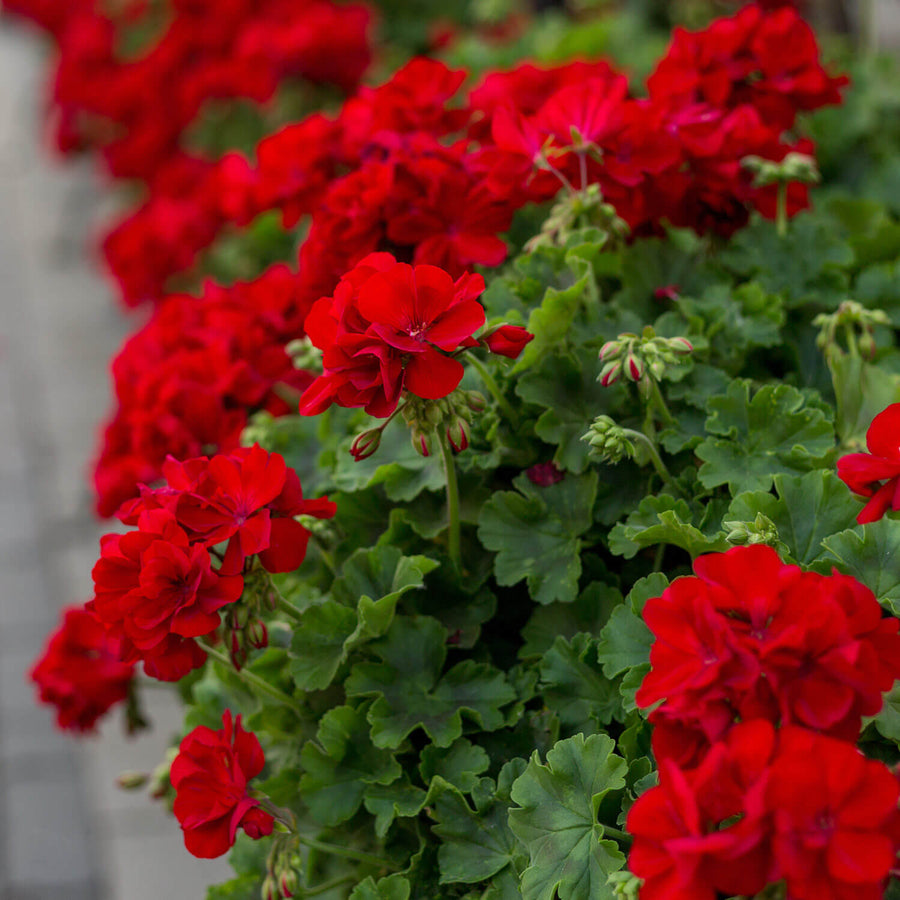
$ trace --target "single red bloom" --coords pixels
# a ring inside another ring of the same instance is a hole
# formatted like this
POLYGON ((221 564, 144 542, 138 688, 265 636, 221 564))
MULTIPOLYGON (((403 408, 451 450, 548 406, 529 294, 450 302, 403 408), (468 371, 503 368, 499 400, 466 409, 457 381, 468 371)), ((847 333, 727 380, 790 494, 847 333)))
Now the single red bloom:
POLYGON ((865 758, 855 746, 794 727, 781 729, 778 752, 772 766, 765 799, 775 818, 774 848, 776 860, 787 882, 789 896, 798 900, 880 900, 889 870, 893 867, 898 847, 898 780, 883 763, 865 758))
POLYGON ((888 509, 900 510, 900 403, 893 403, 875 417, 867 432, 866 441, 869 453, 856 453, 843 456, 837 463, 837 474, 855 494, 871 498, 856 518, 860 525, 880 519, 888 509))
POLYGON ((503 325, 484 337, 482 341, 491 352, 512 359, 518 358, 525 346, 535 337, 521 326, 503 325))
POLYGON ((97 721, 113 706, 127 698, 134 675, 134 665, 120 661, 118 643, 95 617, 83 607, 72 606, 64 610, 60 626, 49 638, 43 653, 30 672, 30 677, 40 689, 40 701, 57 707, 57 726, 64 730, 93 731, 97 721))
POLYGON ((266 760, 256 735, 242 729, 240 715, 233 722, 231 711, 227 709, 223 716, 223 729, 216 731, 203 726, 195 728, 181 742, 178 755, 172 763, 170 778, 176 793, 173 810, 183 830, 186 848, 192 855, 202 858, 212 858, 220 856, 233 846, 238 828, 242 828, 254 840, 272 833, 274 818, 260 808, 260 801, 248 795, 248 782, 262 771, 266 760))

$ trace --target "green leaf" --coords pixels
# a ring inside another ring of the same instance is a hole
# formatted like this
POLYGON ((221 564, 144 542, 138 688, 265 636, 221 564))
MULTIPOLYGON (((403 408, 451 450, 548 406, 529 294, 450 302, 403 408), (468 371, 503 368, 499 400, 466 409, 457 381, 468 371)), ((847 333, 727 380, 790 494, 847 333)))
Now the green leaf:
POLYGON ((582 544, 578 537, 590 527, 592 510, 597 490, 597 473, 591 472, 580 476, 568 476, 559 483, 541 488, 535 487, 522 475, 514 481, 519 492, 497 492, 485 506, 479 520, 478 536, 486 549, 498 551, 494 561, 494 571, 499 585, 512 585, 526 578, 530 595, 539 603, 570 602, 576 598, 581 568, 580 552, 582 544))
POLYGON ((345 685, 347 696, 371 696, 376 698, 367 713, 373 741, 377 747, 397 749, 412 731, 421 727, 438 747, 448 747, 462 735, 463 715, 487 732, 502 727, 505 721, 501 708, 516 699, 515 691, 500 670, 467 659, 440 676, 446 655, 446 630, 435 620, 428 617, 397 617, 385 637, 371 644, 369 649, 381 659, 382 663, 361 663, 354 666, 345 685))
POLYGON ((523 375, 516 384, 516 392, 522 399, 544 409, 535 423, 535 433, 544 441, 557 447, 552 460, 562 469, 574 473, 581 473, 588 464, 590 447, 582 438, 589 423, 598 415, 609 411, 622 396, 621 391, 605 388, 596 380, 599 369, 596 349, 582 350, 577 354, 550 355, 537 366, 523 375))
POLYGON ((465 793, 470 792, 481 774, 490 767, 490 757, 482 748, 474 745, 465 738, 460 738, 448 748, 439 748, 431 744, 422 751, 419 772, 427 785, 433 778, 439 777, 465 793))
POLYGON ((900 682, 897 682, 890 691, 884 694, 884 704, 881 710, 873 719, 876 729, 886 738, 900 745, 900 682))
POLYGON ((371 875, 356 886, 350 895, 349 900, 409 900, 411 889, 409 882, 402 874, 396 873, 380 879, 377 883, 371 875))
POLYGON ((774 475, 781 473, 795 474, 812 468, 834 448, 834 435, 831 421, 820 408, 808 405, 800 391, 786 384, 764 385, 750 399, 750 381, 742 378, 733 382, 726 394, 710 399, 710 413, 706 425, 708 432, 722 437, 708 437, 694 451, 704 462, 699 471, 700 482, 708 489, 726 483, 733 494, 750 490, 766 490, 771 486, 774 475))
POLYGON ((616 588, 601 582, 594 582, 587 586, 573 603, 556 603, 536 608, 522 631, 522 637, 525 642, 518 652, 521 659, 543 655, 551 647, 558 636, 570 639, 580 632, 598 633, 607 621, 613 609, 622 602, 621 592, 616 588))
POLYGON ((900 376, 868 362, 859 356, 840 352, 832 354, 830 365, 836 397, 836 428, 841 444, 849 448, 864 450, 867 431, 874 417, 888 406, 900 399, 900 376))
POLYGON ((368 812, 375 816, 375 834, 381 838, 385 837, 391 825, 397 817, 408 818, 417 816, 425 806, 428 796, 424 790, 411 784, 405 773, 403 778, 388 785, 373 784, 366 788, 363 802, 368 812))
POLYGON ((659 544, 673 544, 685 550, 693 558, 703 553, 727 550, 729 546, 721 532, 713 536, 706 535, 692 523, 694 517, 687 501, 666 494, 644 497, 637 509, 629 515, 625 522, 617 524, 609 534, 609 548, 611 553, 630 559, 641 549, 659 544))
POLYGON ((569 641, 560 636, 543 656, 540 666, 541 685, 547 707, 557 713, 560 721, 571 732, 592 733, 598 731, 601 724, 607 724, 621 711, 617 686, 601 674, 601 668, 597 658, 597 642, 591 635, 580 632, 569 641))
POLYGON ((667 576, 660 572, 655 572, 636 581, 624 602, 638 615, 642 613, 644 606, 649 599, 661 596, 669 583, 667 576))
POLYGON ((302 613, 292 641, 291 671, 297 686, 304 690, 321 690, 329 685, 353 648, 385 633, 390 626, 399 598, 406 592, 424 587, 424 576, 439 564, 424 556, 405 557, 396 547, 380 546, 375 548, 358 550, 344 564, 341 576, 333 582, 332 591, 334 598, 308 609, 302 613), (344 604, 356 606, 355 610, 344 604))
POLYGON ((449 783, 439 783, 433 808, 436 822, 432 830, 442 839, 438 854, 441 883, 475 883, 492 877, 512 862, 518 851, 516 839, 507 823, 509 806, 495 797, 494 781, 484 778, 488 785, 484 792, 491 797, 487 802, 473 810, 459 790, 449 783))
POLYGON ((895 517, 885 516, 880 520, 840 532, 825 538, 822 543, 829 553, 817 562, 815 569, 829 573, 832 563, 841 571, 856 578, 872 590, 879 602, 895 615, 900 615, 900 524, 895 517))
POLYGON ((747 492, 739 494, 732 502, 726 515, 727 520, 750 522, 760 513, 769 518, 777 528, 779 538, 786 544, 793 560, 802 565, 808 565, 823 553, 822 542, 831 535, 853 527, 860 506, 845 484, 832 471, 820 469, 801 476, 776 475, 774 481, 777 497, 769 492, 747 492))
POLYGON ((607 624, 600 633, 600 639, 597 649, 597 657, 607 678, 612 678, 621 673, 649 662, 649 653, 654 640, 653 634, 640 617, 634 613, 629 604, 625 603, 614 611, 607 624))
POLYGON ((613 753, 615 742, 606 735, 577 735, 557 744, 547 755, 547 764, 542 766, 537 752, 533 755, 526 770, 513 785, 511 799, 522 808, 509 810, 509 823, 513 832, 530 853, 530 865, 524 872, 521 886, 524 900, 600 900, 612 900, 614 895, 607 883, 608 875, 624 866, 625 858, 613 840, 603 840, 603 826, 597 822, 597 809, 608 792, 624 788, 627 766, 624 760, 613 753))
POLYGON ((791 220, 789 234, 783 238, 778 235, 773 223, 757 218, 748 226, 737 233, 722 257, 723 263, 739 275, 757 280, 767 293, 783 295, 788 306, 797 306, 808 303, 835 308, 847 295, 849 284, 848 269, 854 264, 854 255, 850 246, 836 235, 832 222, 808 213, 802 213, 791 220))
POLYGON ((352 817, 361 805, 367 785, 375 784, 388 785, 400 777, 402 770, 391 752, 374 747, 370 737, 364 711, 348 706, 339 706, 328 711, 322 718, 315 742, 307 742, 301 753, 301 763, 306 771, 300 781, 300 793, 315 821, 326 826, 333 826, 352 817))

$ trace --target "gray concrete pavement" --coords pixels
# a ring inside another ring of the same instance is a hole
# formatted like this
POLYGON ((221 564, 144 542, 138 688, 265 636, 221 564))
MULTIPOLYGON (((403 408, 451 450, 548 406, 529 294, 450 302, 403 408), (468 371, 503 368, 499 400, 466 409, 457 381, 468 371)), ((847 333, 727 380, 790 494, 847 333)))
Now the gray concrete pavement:
POLYGON ((92 517, 86 478, 99 423, 109 406, 108 363, 125 335, 138 321, 119 312, 91 257, 92 242, 109 192, 86 165, 56 162, 44 142, 41 97, 46 68, 40 45, 22 29, 0 26, 0 423, 0 731, 0 900, 154 900, 161 896, 202 900, 207 884, 229 877, 226 863, 195 860, 185 852, 177 822, 141 794, 127 794, 115 788, 115 777, 125 769, 152 769, 181 725, 180 707, 171 693, 153 690, 146 699, 154 730, 136 739, 125 739, 117 714, 105 723, 98 738, 73 739, 55 731, 51 710, 36 705, 34 690, 25 677, 64 605, 89 598, 100 527, 92 517))

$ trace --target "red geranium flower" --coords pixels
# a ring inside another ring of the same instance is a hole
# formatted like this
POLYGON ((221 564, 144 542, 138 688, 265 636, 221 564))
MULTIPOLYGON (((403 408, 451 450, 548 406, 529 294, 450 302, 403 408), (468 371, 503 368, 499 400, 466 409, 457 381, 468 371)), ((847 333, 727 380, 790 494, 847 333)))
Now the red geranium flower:
POLYGON ((49 638, 43 654, 30 672, 30 677, 40 689, 40 701, 57 707, 57 727, 67 730, 92 731, 99 718, 113 706, 127 698, 134 674, 134 664, 120 662, 118 643, 86 608, 73 606, 64 610, 61 625, 49 638))
POLYGON ((233 722, 231 711, 227 709, 223 716, 223 729, 216 731, 203 726, 197 727, 182 740, 178 755, 172 763, 170 778, 176 793, 173 810, 184 832, 185 846, 192 855, 202 858, 213 858, 224 854, 234 843, 238 828, 242 828, 254 840, 272 833, 274 818, 260 808, 260 801, 248 796, 248 782, 262 771, 266 760, 256 735, 242 729, 240 715, 233 722))
POLYGON ((871 498, 856 518, 859 523, 864 524, 881 518, 888 509, 900 510, 900 402, 889 406, 874 418, 867 432, 866 441, 869 453, 856 453, 843 456, 837 463, 837 474, 854 493, 871 498))
POLYGON ((895 861, 898 844, 898 781, 883 763, 865 758, 855 746, 793 727, 781 731, 778 753, 771 770, 766 800, 774 816, 774 846, 776 861, 787 882, 788 895, 797 900, 881 900, 884 882, 895 861))

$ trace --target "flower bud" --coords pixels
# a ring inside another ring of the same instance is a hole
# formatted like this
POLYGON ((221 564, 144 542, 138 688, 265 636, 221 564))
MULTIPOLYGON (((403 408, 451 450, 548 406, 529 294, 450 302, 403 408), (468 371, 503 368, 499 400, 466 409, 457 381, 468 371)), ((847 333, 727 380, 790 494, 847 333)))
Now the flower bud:
POLYGON ((483 342, 491 352, 512 359, 518 358, 524 348, 535 337, 523 327, 504 324, 483 338, 483 342))
POLYGON ((634 353, 629 353, 626 359, 624 368, 627 376, 630 380, 636 382, 640 381, 644 373, 644 366, 643 361, 638 358, 634 353))
POLYGON ((612 340, 606 342, 601 348, 599 352, 599 358, 601 361, 605 361, 619 352, 621 348, 620 342, 616 340, 612 340))
POLYGON ((425 432, 415 427, 411 429, 411 439, 413 446, 417 453, 424 457, 428 457, 432 455, 433 451, 433 434, 430 432, 425 432))
POLYGON ((127 771, 119 774, 116 779, 116 786, 123 790, 138 790, 147 784, 150 778, 148 773, 133 771, 127 771))
POLYGON ((858 347, 861 354, 865 357, 870 359, 875 356, 876 348, 876 343, 873 335, 870 330, 865 330, 860 335, 858 341, 858 347))
POLYGON ((469 443, 465 421, 457 416, 449 425, 446 432, 447 438, 454 451, 458 453, 467 448, 469 443))
POLYGON ((686 355, 692 353, 694 348, 692 344, 684 337, 676 337, 668 339, 668 347, 674 351, 677 355, 686 355))
POLYGON ((475 413, 482 413, 486 408, 486 401, 483 395, 477 391, 472 390, 463 392, 468 409, 475 413))
POLYGON ((350 451, 355 461, 360 461, 369 457, 375 453, 380 445, 383 430, 380 426, 363 432, 357 436, 352 445, 350 451))
POLYGON ((425 422, 429 425, 436 427, 441 425, 447 411, 446 404, 439 402, 429 404, 425 410, 425 422))
POLYGON ((260 618, 255 618, 249 622, 245 632, 247 641, 256 649, 262 649, 268 646, 268 632, 265 624, 260 618))
POLYGON ((283 898, 292 898, 299 887, 298 879, 295 870, 291 868, 283 871, 280 876, 279 881, 280 892, 283 898))
POLYGON ((600 383, 604 386, 609 386, 618 380, 621 373, 622 365, 621 360, 615 360, 606 364, 602 369, 599 378, 600 383))
POLYGON ((267 875, 263 883, 261 891, 261 900, 280 900, 281 894, 277 883, 272 875, 267 875))

